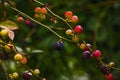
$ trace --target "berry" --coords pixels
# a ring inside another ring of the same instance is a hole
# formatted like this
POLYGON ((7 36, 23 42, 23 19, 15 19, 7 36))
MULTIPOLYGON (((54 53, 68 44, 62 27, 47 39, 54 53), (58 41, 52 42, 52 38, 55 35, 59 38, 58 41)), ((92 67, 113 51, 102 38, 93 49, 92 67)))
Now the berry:
POLYGON ((38 75, 39 73, 40 75, 40 73, 39 69, 36 69, 35 68, 34 73, 38 75))
POLYGON ((93 57, 96 58, 100 58, 101 57, 101 53, 100 50, 97 50, 93 51, 93 57))
POLYGON ((72 16, 71 20, 73 23, 77 23, 78 22, 78 18, 75 14, 74 16, 72 16))
POLYGON ((32 72, 31 74, 28 70, 26 72, 25 70, 22 76, 24 80, 30 80, 32 76, 32 72))
POLYGON ((101 64, 100 67, 100 71, 105 74, 107 74, 107 70, 106 66, 105 66, 101 64))
POLYGON ((82 33, 83 31, 83 27, 82 29, 81 25, 78 25, 74 27, 74 31, 77 33, 82 33))
POLYGON ((26 57, 22 57, 21 62, 20 60, 21 64, 26 64, 27 62, 27 58, 26 57))
POLYGON ((22 59, 22 55, 18 53, 16 55, 15 53, 14 60, 17 61, 18 61, 22 59))
POLYGON ((91 57, 90 52, 91 51, 85 51, 82 53, 82 57, 83 59, 87 59, 91 57))
POLYGON ((115 63, 114 62, 110 62, 109 65, 110 67, 114 67, 115 65, 115 63))
POLYGON ((8 32, 9 34, 8 30, 3 29, 3 30, 0 31, 0 35, 2 39, 7 39, 8 37, 8 32))
POLYGON ((92 47, 92 45, 88 43, 85 45, 88 46, 84 49, 86 50, 90 50, 92 47))
POLYGON ((34 11, 36 11, 34 12, 40 14, 41 12, 41 8, 40 7, 36 7, 34 11))
POLYGON ((20 16, 19 18, 18 16, 16 20, 19 22, 24 22, 24 18, 20 16))
POLYGON ((114 76, 110 73, 105 75, 105 80, 114 80, 113 77, 114 76))
POLYGON ((70 35, 74 32, 70 29, 67 29, 65 33, 67 34, 65 35, 70 35))
POLYGON ((5 52, 10 53, 12 50, 10 46, 6 45, 4 46, 5 52))
POLYGON ((3 53, 2 52, 1 57, 3 60, 8 60, 9 58, 9 54, 7 53, 3 53))
POLYGON ((26 25, 29 26, 31 22, 30 20, 26 19, 25 22, 26 25))
POLYGON ((19 74, 17 72, 13 72, 15 73, 12 73, 13 78, 16 78, 14 79, 18 78, 19 74))
POLYGON ((55 44, 55 48, 58 50, 62 50, 64 47, 64 45, 62 41, 57 41, 55 44))
POLYGON ((72 41, 76 43, 77 42, 79 41, 79 37, 75 35, 75 36, 72 37, 72 41))
POLYGON ((43 80, 47 80, 44 78, 40 79, 43 80))
POLYGON ((70 11, 66 11, 65 14, 66 19, 67 18, 71 18, 73 15, 74 14, 70 11))
POLYGON ((41 13, 43 14, 47 14, 48 12, 46 8, 44 7, 41 8, 41 13))
POLYGON ((79 44, 79 48, 82 50, 85 50, 86 49, 86 45, 84 43, 80 43, 82 44, 79 44))

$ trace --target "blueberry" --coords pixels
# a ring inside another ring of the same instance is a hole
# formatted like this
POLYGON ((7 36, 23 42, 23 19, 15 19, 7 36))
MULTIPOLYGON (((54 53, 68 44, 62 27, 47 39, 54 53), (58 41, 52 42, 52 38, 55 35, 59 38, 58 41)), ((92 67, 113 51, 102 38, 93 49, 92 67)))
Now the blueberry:
POLYGON ((82 58, 84 59, 88 59, 90 56, 91 58, 90 51, 84 51, 82 54, 82 58))
POLYGON ((59 41, 58 40, 55 44, 55 48, 58 50, 62 50, 64 47, 64 46, 63 42, 59 41))

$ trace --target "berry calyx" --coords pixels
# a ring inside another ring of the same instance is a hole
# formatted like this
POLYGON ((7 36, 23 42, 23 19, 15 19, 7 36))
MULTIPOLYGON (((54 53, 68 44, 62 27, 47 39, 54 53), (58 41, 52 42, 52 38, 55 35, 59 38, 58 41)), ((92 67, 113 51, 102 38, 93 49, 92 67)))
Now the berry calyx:
POLYGON ((15 53, 14 60, 16 61, 20 61, 22 59, 22 55, 18 53, 16 55, 15 53))
POLYGON ((82 58, 86 60, 87 59, 91 57, 90 53, 91 55, 90 51, 84 51, 82 54, 82 58))
POLYGON ((105 75, 105 80, 114 80, 113 77, 114 76, 110 73, 105 75))
POLYGON ((66 18, 71 18, 73 15, 74 14, 70 11, 66 11, 64 15, 65 15, 66 18))
POLYGON ((71 22, 76 23, 78 22, 78 18, 76 15, 72 16, 71 21, 71 22))
POLYGON ((82 33, 83 31, 83 29, 81 25, 78 25, 74 27, 74 31, 77 33, 82 33))
POLYGON ((30 80, 32 76, 32 72, 31 74, 28 70, 26 71, 24 71, 23 75, 22 75, 24 80, 30 80))
POLYGON ((62 50, 64 47, 64 45, 62 41, 57 41, 55 44, 55 48, 58 50, 62 50))
POLYGON ((96 50, 92 52, 94 53, 92 54, 94 58, 100 58, 101 57, 101 53, 100 50, 96 50))
POLYGON ((70 29, 67 29, 65 33, 66 35, 70 35, 74 32, 70 29))
POLYGON ((15 79, 19 77, 19 74, 17 72, 13 72, 15 73, 12 73, 13 78, 15 78, 15 79))

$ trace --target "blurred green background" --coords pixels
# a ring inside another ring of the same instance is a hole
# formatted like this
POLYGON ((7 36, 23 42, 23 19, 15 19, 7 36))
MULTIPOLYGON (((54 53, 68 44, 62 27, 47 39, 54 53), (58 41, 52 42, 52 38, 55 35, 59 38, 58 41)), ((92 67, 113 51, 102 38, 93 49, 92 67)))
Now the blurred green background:
MULTIPOLYGON (((12 10, 8 8, 7 9, 7 15, 8 19, 15 21, 18 25, 19 29, 15 31, 15 40, 14 38, 15 45, 23 50, 23 52, 28 54, 28 60, 27 67, 28 65, 31 69, 38 68, 39 68, 41 72, 41 76, 45 77, 48 80, 105 80, 104 75, 100 72, 98 67, 96 67, 96 62, 95 60, 91 58, 87 60, 83 60, 81 57, 82 51, 74 44, 63 40, 64 44, 64 50, 60 51, 57 51, 54 46, 55 42, 59 40, 59 38, 54 34, 45 28, 39 25, 33 28, 30 28, 23 23, 19 23, 15 20, 15 16, 18 14, 12 10), (39 52, 38 53, 34 52, 30 52, 34 50, 39 50, 39 52)), ((69 10, 79 17, 79 22, 76 24, 71 24, 73 27, 78 24, 82 25, 84 29, 83 33, 81 34, 81 38, 82 38, 88 43, 92 44, 96 43, 96 48, 101 50, 103 58, 104 58, 104 62, 109 63, 110 61, 114 61, 116 65, 116 67, 120 67, 120 46, 119 48, 120 42, 120 1, 118 0, 38 0, 46 4, 48 4, 48 7, 55 13, 59 15, 64 18, 64 12, 69 10)), ((28 0, 12 0, 16 2, 16 7, 21 11, 34 18, 34 7, 30 4, 28 0)), ((51 26, 55 28, 63 28, 63 30, 61 30, 53 29, 61 35, 65 37, 67 37, 65 34, 65 30, 69 28, 68 27, 65 23, 58 19, 58 23, 56 24, 55 24, 49 20, 50 18, 48 15, 46 21, 40 21, 43 23, 49 26, 51 26)), ((14 69, 9 66, 8 65, 8 72, 16 71, 22 69, 17 69, 15 65, 10 60, 9 62, 10 65, 15 66, 14 69)), ((120 78, 120 71, 118 71, 112 70, 113 75, 115 78, 115 80, 119 80, 120 78)), ((4 17, 3 16, 2 9, 0 6, 0 18, 4 17)), ((4 76, 0 76, 0 80, 5 80, 4 76)), ((42 6, 34 2, 35 6, 39 6, 41 7, 42 6)), ((0 74, 3 75, 2 69, 0 67, 0 74)), ((30 80, 37 80, 39 79, 33 78, 30 80)), ((18 72, 22 74, 22 71, 18 72)))

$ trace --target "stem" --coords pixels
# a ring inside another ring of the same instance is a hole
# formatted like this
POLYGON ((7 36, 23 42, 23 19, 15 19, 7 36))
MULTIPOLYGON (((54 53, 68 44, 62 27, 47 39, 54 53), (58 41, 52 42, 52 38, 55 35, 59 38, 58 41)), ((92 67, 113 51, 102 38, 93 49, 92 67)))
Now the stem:
POLYGON ((45 25, 34 19, 22 12, 15 8, 10 6, 10 8, 17 12, 23 16, 38 24, 46 28, 52 32, 53 33, 60 38, 70 42, 72 42, 72 41, 64 37, 63 37, 57 33, 49 27, 45 25))
MULTIPOLYGON (((73 30, 71 26, 68 22, 65 22, 67 21, 53 12, 47 7, 45 7, 51 14, 58 18, 66 23, 71 30, 73 30)), ((43 6, 44 4, 36 0, 33 0, 43 6)))

